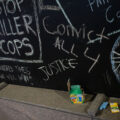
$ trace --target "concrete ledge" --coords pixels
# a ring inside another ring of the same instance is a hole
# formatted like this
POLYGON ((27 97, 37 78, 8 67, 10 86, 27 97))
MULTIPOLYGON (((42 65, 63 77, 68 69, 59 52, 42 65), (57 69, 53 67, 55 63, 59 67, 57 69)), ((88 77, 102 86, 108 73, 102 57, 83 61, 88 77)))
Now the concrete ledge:
POLYGON ((4 82, 3 82, 1 83, 0 84, 0 90, 1 90, 7 86, 8 84, 4 82))
MULTIPOLYGON (((9 101, 17 103, 23 105, 21 104, 25 104, 29 106, 37 106, 42 109, 47 109, 51 111, 54 111, 68 114, 75 115, 79 116, 79 120, 85 119, 86 120, 92 120, 90 119, 97 120, 119 120, 120 118, 120 113, 118 114, 112 114, 109 107, 105 110, 101 111, 101 112, 99 111, 96 117, 91 118, 92 116, 87 113, 88 109, 92 105, 94 100, 92 101, 90 101, 93 96, 91 95, 86 95, 86 99, 87 101, 83 104, 76 104, 76 105, 71 103, 68 92, 62 91, 54 90, 39 88, 27 87, 23 86, 13 85, 9 84, 0 91, 0 96, 1 100, 9 101)), ((120 103, 120 101, 119 97, 118 99, 114 98, 110 98, 110 100, 118 102, 119 101, 120 103)))
POLYGON ((90 106, 87 111, 89 112, 87 113, 91 116, 95 117, 97 113, 99 110, 100 105, 106 100, 106 96, 103 94, 97 94, 95 98, 92 102, 90 106))
MULTIPOLYGON (((9 99, 9 100, 13 100, 26 103, 35 104, 40 106, 64 111, 76 114, 88 116, 89 117, 88 113, 87 115, 87 109, 89 105, 90 107, 91 102, 86 102, 85 104, 81 104, 77 105, 71 103, 68 92, 55 90, 45 89, 39 88, 27 87, 23 86, 11 85, 9 83, 9 85, 0 91, 0 98, 9 99)), ((90 98, 93 96, 91 95, 85 95, 90 98)))
POLYGON ((35 105, 22 103, 8 100, 0 99, 0 120, 91 120, 91 118, 84 116, 71 113, 58 110, 52 109, 50 109, 43 107, 35 105))

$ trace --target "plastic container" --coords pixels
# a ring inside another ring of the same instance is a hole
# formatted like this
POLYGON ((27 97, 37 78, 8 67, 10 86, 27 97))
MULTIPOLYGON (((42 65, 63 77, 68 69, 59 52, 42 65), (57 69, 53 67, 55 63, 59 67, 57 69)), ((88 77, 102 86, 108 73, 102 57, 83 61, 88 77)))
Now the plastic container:
POLYGON ((71 85, 70 96, 71 102, 74 104, 79 104, 84 103, 85 100, 83 92, 80 87, 80 85, 71 85))

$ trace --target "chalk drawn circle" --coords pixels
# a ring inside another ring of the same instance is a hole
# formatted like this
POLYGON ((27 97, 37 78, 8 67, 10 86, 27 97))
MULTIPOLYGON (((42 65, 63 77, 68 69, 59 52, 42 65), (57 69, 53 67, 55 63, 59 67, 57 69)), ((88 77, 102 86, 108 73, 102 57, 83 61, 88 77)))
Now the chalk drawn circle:
POLYGON ((112 50, 110 56, 111 63, 113 72, 114 73, 116 77, 118 82, 120 83, 120 35, 115 42, 112 48, 112 50))

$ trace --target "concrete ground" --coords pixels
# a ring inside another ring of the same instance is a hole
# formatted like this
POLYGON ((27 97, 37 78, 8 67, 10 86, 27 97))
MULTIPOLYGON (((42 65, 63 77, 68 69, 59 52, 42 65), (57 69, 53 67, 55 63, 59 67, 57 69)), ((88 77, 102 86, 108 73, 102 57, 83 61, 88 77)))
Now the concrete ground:
MULTIPOLYGON (((23 86, 13 85, 10 84, 0 90, 0 120, 45 120, 90 120, 92 119, 91 116, 88 115, 87 110, 90 106, 92 101, 90 101, 93 96, 91 95, 86 95, 86 101, 84 104, 76 105, 71 103, 70 100, 68 92, 62 91, 45 89, 28 87, 23 86)), ((98 113, 96 117, 94 117, 93 120, 120 120, 120 113, 114 114, 112 114, 109 107, 107 107, 107 109, 98 113)), ((112 98, 110 98, 109 101, 112 102, 120 102, 120 99, 112 98)))

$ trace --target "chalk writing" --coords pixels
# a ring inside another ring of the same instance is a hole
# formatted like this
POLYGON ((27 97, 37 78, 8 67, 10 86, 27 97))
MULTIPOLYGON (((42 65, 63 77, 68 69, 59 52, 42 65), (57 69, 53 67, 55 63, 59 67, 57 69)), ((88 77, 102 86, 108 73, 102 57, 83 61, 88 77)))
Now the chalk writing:
POLYGON ((59 7, 55 6, 45 5, 47 6, 42 6, 42 8, 40 9, 44 10, 48 10, 59 11, 61 9, 59 7))
POLYGON ((14 71, 14 70, 11 66, 7 65, 0 65, 0 71, 13 73, 14 71))
POLYGON ((77 59, 65 59, 61 60, 56 60, 46 66, 42 66, 38 68, 43 74, 44 77, 43 78, 44 81, 48 81, 50 77, 58 74, 62 72, 72 68, 73 69, 75 69, 77 64, 78 64, 76 60, 77 59))
POLYGON ((2 74, 0 74, 0 79, 3 80, 8 80, 12 82, 16 82, 14 81, 20 82, 18 81, 22 82, 20 81, 27 83, 31 82, 30 81, 31 78, 32 80, 32 77, 28 75, 22 74, 16 74, 16 75, 9 73, 4 74, 6 73, 2 74))
POLYGON ((6 55, 10 54, 15 55, 16 54, 20 56, 21 56, 20 50, 21 50, 23 46, 25 46, 27 50, 28 47, 30 52, 25 52, 24 55, 29 56, 33 55, 34 53, 33 46, 31 44, 27 43, 27 42, 31 41, 27 38, 23 38, 22 40, 16 39, 15 39, 11 41, 10 40, 6 41, 7 40, 1 40, 0 43, 0 51, 6 55), (6 48, 8 49, 5 49, 6 48))
POLYGON ((88 44, 92 44, 96 42, 98 42, 102 43, 103 40, 107 40, 111 39, 108 37, 116 34, 120 32, 120 29, 107 33, 106 32, 106 28, 104 27, 102 28, 101 33, 97 33, 93 30, 91 30, 87 32, 86 28, 87 28, 85 24, 83 24, 81 25, 83 26, 78 29, 74 28, 74 30, 70 25, 66 25, 62 24, 57 25, 55 30, 51 30, 49 27, 49 21, 50 17, 48 16, 47 16, 43 18, 43 25, 44 29, 48 34, 53 35, 57 35, 62 36, 66 35, 68 37, 73 37, 81 40, 82 39, 88 38, 86 39, 90 40, 86 43, 88 44), (96 36, 96 38, 91 38, 94 36, 96 36))
POLYGON ((120 33, 120 29, 116 29, 118 30, 115 30, 111 32, 107 33, 107 36, 110 36, 120 33))
POLYGON ((84 56, 89 59, 93 61, 94 62, 88 71, 89 74, 93 68, 99 60, 100 56, 100 55, 99 53, 96 59, 91 57, 87 55, 87 53, 89 49, 88 46, 84 52, 84 56))
POLYGON ((118 81, 120 82, 120 71, 119 73, 120 69, 120 53, 118 48, 120 47, 120 35, 115 42, 112 49, 110 56, 111 59, 112 69, 118 81))
POLYGON ((70 54, 76 57, 77 57, 79 56, 75 54, 74 51, 75 44, 73 44, 70 50, 65 49, 64 44, 65 46, 65 41, 61 39, 58 37, 57 36, 55 43, 54 42, 54 47, 59 49, 60 50, 64 51, 65 53, 70 54))
POLYGON ((67 15, 60 2, 58 1, 60 0, 56 0, 57 3, 61 10, 63 14, 70 26, 74 29, 74 27, 71 22, 67 15))
POLYGON ((80 38, 80 37, 84 39, 85 39, 86 35, 86 28, 85 24, 81 25, 83 26, 77 30, 74 26, 74 30, 70 25, 65 26, 67 25, 61 24, 60 24, 56 26, 56 30, 50 30, 49 27, 49 22, 50 16, 45 16, 43 19, 43 25, 44 29, 48 34, 53 35, 61 35, 59 36, 67 35, 69 37, 73 37, 80 38))
POLYGON ((38 4, 37 2, 39 10, 39 14, 41 14, 42 10, 41 6, 43 6, 43 0, 38 0, 38 4))
POLYGON ((94 12, 94 8, 92 7, 96 6, 98 8, 101 6, 103 6, 109 3, 111 1, 107 0, 88 0, 91 11, 94 12))
POLYGON ((71 48, 71 49, 70 53, 74 56, 77 57, 79 56, 74 53, 75 44, 73 44, 71 48))
POLYGON ((12 74, 9 73, 4 76, 6 76, 5 79, 8 80, 13 81, 11 82, 18 80, 15 76, 16 75, 12 74))
POLYGON ((29 83, 31 78, 33 78, 31 76, 23 74, 19 74, 17 75, 19 80, 22 81, 26 82, 24 83, 29 83))
POLYGON ((3 3, 1 4, 2 6, 2 7, 1 6, 0 8, 1 10, 2 11, 5 11, 4 12, 6 16, 8 14, 10 13, 11 14, 15 13, 18 8, 19 12, 21 12, 21 6, 20 8, 21 4, 22 2, 23 4, 23 0, 10 0, 4 1, 6 0, 1 0, 0 3, 3 3), (12 7, 9 6, 13 5, 12 6, 12 7), (3 6, 3 9, 3 10, 2 10, 2 9, 3 6))
POLYGON ((14 66, 15 71, 18 73, 17 76, 20 81, 24 81, 25 83, 29 83, 32 78, 31 73, 28 69, 29 68, 24 66, 20 66, 16 65, 18 66, 14 66))
POLYGON ((36 22, 37 32, 39 43, 39 47, 40 53, 39 60, 42 60, 42 49, 41 40, 40 33, 39 22, 37 13, 36 2, 35 0, 32 0, 34 7, 35 20, 36 22))
MULTIPOLYGON (((106 28, 104 27, 102 28, 101 33, 95 33, 95 31, 93 30, 91 30, 87 32, 86 27, 86 25, 84 24, 81 25, 83 26, 78 29, 78 31, 75 27, 74 29, 69 25, 67 25, 67 26, 63 24, 60 24, 56 26, 56 30, 50 30, 49 27, 49 18, 51 17, 47 16, 43 18, 43 25, 44 29, 48 34, 53 35, 57 35, 62 36, 66 35, 68 37, 73 37, 79 39, 81 38, 82 39, 88 38, 86 39, 90 40, 86 43, 88 44, 92 44, 98 41, 101 43, 102 43, 102 40, 109 40, 109 35, 105 35, 105 32, 106 28), (92 39, 92 36, 96 36, 95 40, 93 37, 92 39)), ((66 53, 68 53, 67 50, 66 53)))
POLYGON ((32 78, 31 73, 28 69, 28 67, 22 66, 17 66, 19 65, 14 66, 6 65, 0 65, 0 70, 1 72, 0 77, 3 81, 3 78, 5 80, 9 80, 13 82, 16 81, 22 81, 26 83, 30 82, 30 81, 32 78))
POLYGON ((15 76, 14 74, 8 73, 0 73, 0 79, 6 81, 6 80, 10 80, 12 82, 18 80, 15 76))
POLYGON ((113 54, 118 56, 119 57, 114 57, 111 59, 115 61, 113 62, 117 64, 118 62, 118 66, 113 70, 116 71, 119 69, 120 65, 119 62, 120 64, 119 60, 120 58, 120 53, 117 52, 113 50, 112 52, 113 54), (116 62, 116 60, 117 60, 117 61, 116 62))
POLYGON ((105 34, 104 36, 105 27, 101 30, 103 31, 99 34, 96 34, 97 38, 95 39, 91 39, 90 35, 92 35, 90 34, 95 32, 93 31, 89 31, 88 34, 88 38, 89 42, 86 44, 95 43, 96 41, 100 41, 98 42, 102 43, 102 40, 105 39, 109 40, 109 39, 105 34))
POLYGON ((60 9, 58 6, 52 5, 45 5, 43 4, 43 0, 38 0, 39 12, 40 14, 42 10, 57 11, 61 10, 60 9))
POLYGON ((105 29, 104 27, 101 34, 96 34, 97 38, 93 39, 90 37, 93 35, 94 31, 92 30, 88 32, 88 38, 89 42, 88 40, 87 44, 92 44, 98 41, 101 43, 102 43, 102 40, 110 40, 110 38, 109 37, 117 34, 120 33, 120 29, 118 29, 108 33, 106 33, 106 36, 104 33, 105 29), (91 36, 91 34, 92 34, 92 35, 91 36), (98 36, 99 36, 99 37, 98 38, 98 36))
POLYGON ((107 22, 109 23, 113 23, 115 20, 115 18, 120 19, 120 10, 117 11, 114 16, 110 14, 112 13, 110 12, 114 11, 112 9, 112 5, 110 5, 106 10, 106 12, 105 17, 107 22))
POLYGON ((0 1, 0 14, 5 17, 1 18, 0 19, 0 35, 1 35, 3 39, 0 39, 0 53, 1 55, 0 60, 7 60, 11 61, 22 62, 33 63, 33 62, 37 63, 41 63, 42 61, 42 48, 40 34, 39 23, 37 14, 36 1, 37 0, 32 0, 34 16, 30 14, 30 13, 28 10, 22 14, 23 10, 22 5, 27 1, 23 0, 10 0, 4 1, 0 1), (38 47, 37 52, 39 49, 39 53, 36 59, 36 55, 34 60, 34 54, 36 50, 36 46, 33 45, 33 41, 30 36, 34 37, 33 36, 39 41, 35 41, 34 43, 39 43, 37 47, 38 47), (33 60, 29 60, 30 58, 28 57, 33 57, 33 60), (36 28, 33 27, 34 24, 36 28), (26 57, 28 58, 26 61, 26 57), (7 57, 8 56, 10 57, 7 57), (24 57, 21 57, 22 56, 24 57))
POLYGON ((28 67, 18 66, 19 65, 15 66, 14 66, 17 72, 18 70, 19 73, 23 73, 27 75, 30 75, 31 73, 28 69, 28 67))

